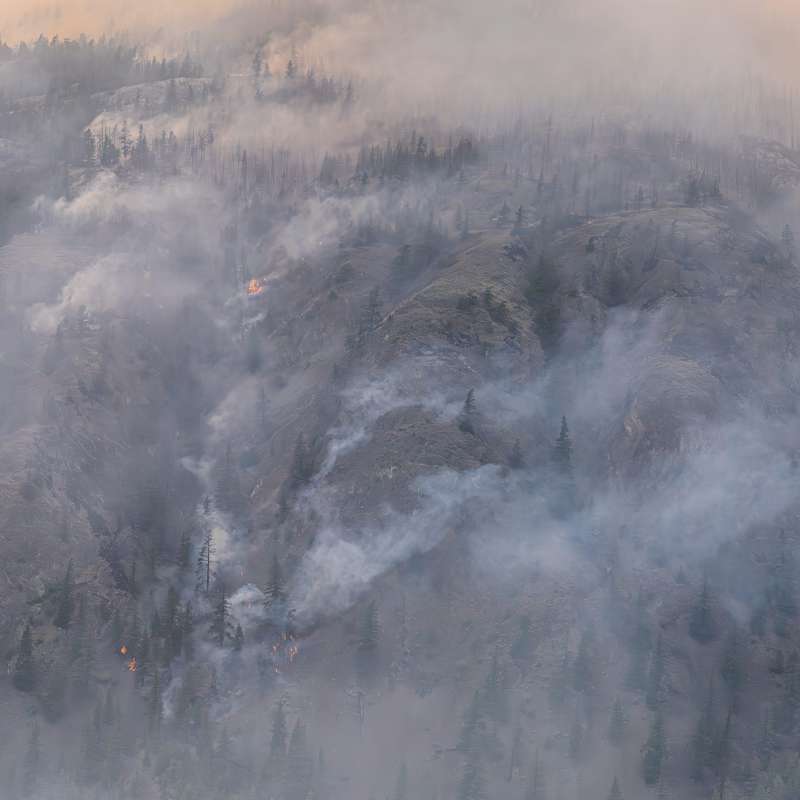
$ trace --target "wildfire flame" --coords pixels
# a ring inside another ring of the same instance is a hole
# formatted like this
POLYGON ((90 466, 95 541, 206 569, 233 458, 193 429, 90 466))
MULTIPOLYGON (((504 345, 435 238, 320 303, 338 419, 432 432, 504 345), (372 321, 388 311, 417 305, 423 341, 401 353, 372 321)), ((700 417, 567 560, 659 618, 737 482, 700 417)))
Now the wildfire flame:
POLYGON ((128 661, 127 666, 128 671, 132 672, 136 672, 137 666, 137 662, 135 657, 133 657, 128 661))
POLYGON ((127 646, 123 644, 119 649, 119 653, 124 656, 128 654, 128 650, 127 646))
POLYGON ((264 292, 264 287, 261 283, 259 279, 254 278, 249 281, 246 289, 248 296, 255 296, 259 295, 264 292))

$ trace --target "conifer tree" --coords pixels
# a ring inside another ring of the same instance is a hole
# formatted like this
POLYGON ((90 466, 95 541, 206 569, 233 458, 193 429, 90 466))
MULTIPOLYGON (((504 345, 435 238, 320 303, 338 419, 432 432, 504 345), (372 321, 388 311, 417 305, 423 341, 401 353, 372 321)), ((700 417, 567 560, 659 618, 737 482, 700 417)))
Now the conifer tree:
POLYGON ((482 718, 482 706, 479 692, 475 691, 471 701, 463 717, 457 748, 461 753, 466 754, 470 753, 478 744, 478 740, 482 718))
POLYGON ((690 613, 689 628, 689 634, 698 642, 704 644, 710 642, 715 636, 715 628, 711 608, 710 597, 707 580, 705 579, 699 596, 690 613))
POLYGON ((587 692, 591 689, 593 678, 592 674, 591 651, 591 638, 589 632, 584 632, 581 637, 576 657, 573 663, 573 687, 576 691, 587 692))
POLYGON ((376 602, 371 600, 364 608, 356 654, 356 666, 359 677, 363 680, 368 680, 376 667, 380 634, 380 625, 376 602))
POLYGON ((716 735, 716 726, 714 712, 714 693, 713 680, 709 680, 709 684, 706 702, 703 711, 698 720, 692 742, 692 753, 691 776, 696 782, 703 779, 705 769, 711 766, 713 762, 713 754, 716 735))
POLYGON ((655 713, 651 726, 649 735, 644 747, 642 764, 644 781, 649 786, 655 785, 659 782, 663 760, 665 755, 666 747, 663 716, 660 707, 655 713))
POLYGON ((54 623, 59 628, 66 629, 70 623, 73 611, 73 579, 72 575, 73 567, 73 562, 70 560, 67 566, 66 572, 59 588, 58 603, 54 623))
POLYGON ((607 800, 624 800, 620 789, 618 780, 616 775, 613 780, 612 786, 607 800))
POLYGON ((457 791, 457 800, 485 800, 486 796, 486 788, 484 775, 477 754, 472 753, 465 760, 460 782, 457 791))
POLYGON ((534 761, 525 794, 525 800, 546 800, 546 790, 544 774, 544 769, 540 757, 539 751, 537 750, 534 757, 534 761))
POLYGON ((647 678, 646 699, 646 703, 651 710, 655 710, 662 701, 663 684, 665 667, 663 640, 660 632, 652 655, 650 667, 647 678))
POLYGON ((197 559, 196 566, 196 577, 197 587, 203 591, 207 596, 209 593, 213 572, 215 548, 213 536, 210 530, 206 534, 197 559))
POLYGON ((277 552, 273 550, 273 554, 269 578, 268 582, 264 590, 265 603, 268 608, 277 603, 283 603, 286 599, 287 594, 285 582, 277 552))
POLYGON ((14 686, 19 690, 25 692, 30 692, 35 688, 36 682, 36 673, 33 655, 32 632, 30 622, 27 622, 22 635, 12 677, 14 686))
POLYGON ((285 800, 305 800, 313 783, 313 774, 314 760, 309 750, 305 728, 302 721, 298 719, 290 737, 287 753, 287 760, 285 800))
POLYGON ((610 717, 608 731, 608 739, 612 744, 619 745, 624 739, 626 723, 621 703, 618 697, 613 705, 610 717))
POLYGON ((219 647, 223 647, 226 641, 231 635, 230 603, 227 594, 224 582, 220 582, 219 597, 214 608, 211 625, 211 633, 216 643, 219 647))
POLYGON ((34 721, 23 763, 23 771, 21 785, 21 792, 23 797, 30 797, 34 796, 39 782, 41 757, 40 736, 40 729, 37 721, 34 721))
POLYGON ((474 389, 469 389, 464 402, 458 421, 459 429, 466 433, 475 434, 474 422, 477 410, 476 406, 474 389))
POLYGON ((566 417, 562 417, 560 432, 554 447, 553 458, 554 465, 558 473, 566 477, 571 478, 573 473, 572 462, 572 444, 566 417))

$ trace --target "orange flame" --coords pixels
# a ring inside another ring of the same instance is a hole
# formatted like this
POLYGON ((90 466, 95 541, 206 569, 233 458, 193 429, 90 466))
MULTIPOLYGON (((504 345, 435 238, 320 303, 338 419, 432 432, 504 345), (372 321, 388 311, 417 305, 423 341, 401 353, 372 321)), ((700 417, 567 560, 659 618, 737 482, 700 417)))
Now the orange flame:
POLYGON ((248 282, 246 291, 249 296, 255 296, 259 295, 264 292, 264 287, 258 279, 254 278, 248 282))
POLYGON ((137 662, 135 657, 133 657, 128 661, 127 666, 128 671, 132 672, 136 672, 137 668, 137 662))

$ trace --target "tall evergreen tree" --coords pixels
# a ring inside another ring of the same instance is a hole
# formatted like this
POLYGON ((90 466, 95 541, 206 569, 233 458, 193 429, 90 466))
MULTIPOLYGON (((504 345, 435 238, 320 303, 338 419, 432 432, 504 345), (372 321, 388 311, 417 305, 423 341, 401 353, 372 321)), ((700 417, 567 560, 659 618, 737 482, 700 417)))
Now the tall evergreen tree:
POLYGON ((660 708, 655 712, 649 735, 644 747, 642 768, 644 781, 649 786, 654 786, 659 782, 662 765, 666 750, 666 745, 662 712, 660 708))
POLYGON ((651 710, 655 710, 663 699, 663 686, 665 667, 665 659, 662 635, 659 633, 653 653, 647 678, 646 699, 646 703, 651 710))
POLYGON ((269 579, 264 590, 265 604, 270 607, 277 603, 282 603, 286 600, 287 594, 286 585, 277 552, 273 550, 273 555, 271 565, 269 579))
POLYGON ((572 444, 567 421, 565 416, 562 418, 560 432, 555 444, 553 454, 553 462, 557 472, 564 476, 571 478, 573 473, 572 460, 572 444))
POLYGON ((209 529, 205 536, 196 563, 196 580, 198 589, 199 588, 208 596, 214 571, 214 562, 215 548, 213 535, 209 529))
POLYGON ((545 783, 544 770, 538 749, 535 754, 533 766, 529 776, 529 779, 525 794, 525 800, 546 800, 546 788, 545 783))
POLYGON ((313 783, 313 776, 314 760, 308 745, 305 728, 302 721, 298 719, 290 737, 287 753, 287 766, 285 784, 285 800, 306 800, 313 783))
POLYGON ((621 703, 618 697, 613 705, 610 717, 608 731, 608 739, 612 744, 619 745, 624 739, 626 723, 621 703))
POLYGON ((457 800, 485 800, 486 796, 486 787, 485 780, 479 759, 476 754, 471 754, 465 761, 460 782, 457 791, 457 800))
POLYGON ((710 596, 707 579, 704 579, 702 588, 697 600, 690 612, 689 629, 689 634, 698 642, 704 644, 710 642, 715 636, 715 627, 712 614, 710 596))
POLYGON ((19 690, 25 692, 30 692, 36 687, 36 675, 35 664, 33 655, 32 632, 30 622, 27 622, 22 635, 14 667, 12 680, 15 687, 19 690))
POLYGON ((21 785, 21 792, 23 797, 31 797, 35 795, 39 781, 41 765, 41 756, 40 733, 38 722, 34 721, 23 763, 23 771, 21 785))
POLYGON ((223 647, 228 639, 231 637, 231 629, 232 623, 230 613, 230 603, 227 594, 224 582, 220 582, 219 592, 219 596, 214 608, 211 624, 211 633, 216 643, 219 647, 223 647))
POLYGON ((607 800, 623 800, 623 798, 617 777, 615 776, 613 780, 612 786, 607 800))
POLYGON ((357 647, 356 658, 356 667, 359 677, 363 680, 369 680, 377 665, 378 651, 380 636, 380 623, 376 602, 371 600, 364 608, 357 647))
POLYGON ((65 575, 60 585, 58 597, 56 614, 54 619, 54 623, 58 628, 66 629, 69 625, 72 617, 74 601, 73 596, 73 562, 70 560, 67 566, 65 575))

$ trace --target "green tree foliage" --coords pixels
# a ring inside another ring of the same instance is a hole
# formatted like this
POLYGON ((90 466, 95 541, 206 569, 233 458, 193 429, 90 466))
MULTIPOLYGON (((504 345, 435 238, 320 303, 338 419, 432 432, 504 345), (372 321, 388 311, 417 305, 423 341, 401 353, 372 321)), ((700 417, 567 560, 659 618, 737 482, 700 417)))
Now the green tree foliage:
POLYGON ((650 732, 643 751, 642 772, 645 783, 650 787, 658 784, 661 774, 661 770, 666 750, 666 745, 664 727, 664 721, 660 707, 655 713, 651 725, 650 732))
POLYGON ((15 687, 19 690, 25 692, 32 692, 36 685, 36 672, 33 654, 32 631, 29 621, 23 630, 17 655, 14 665, 12 680, 15 687))

